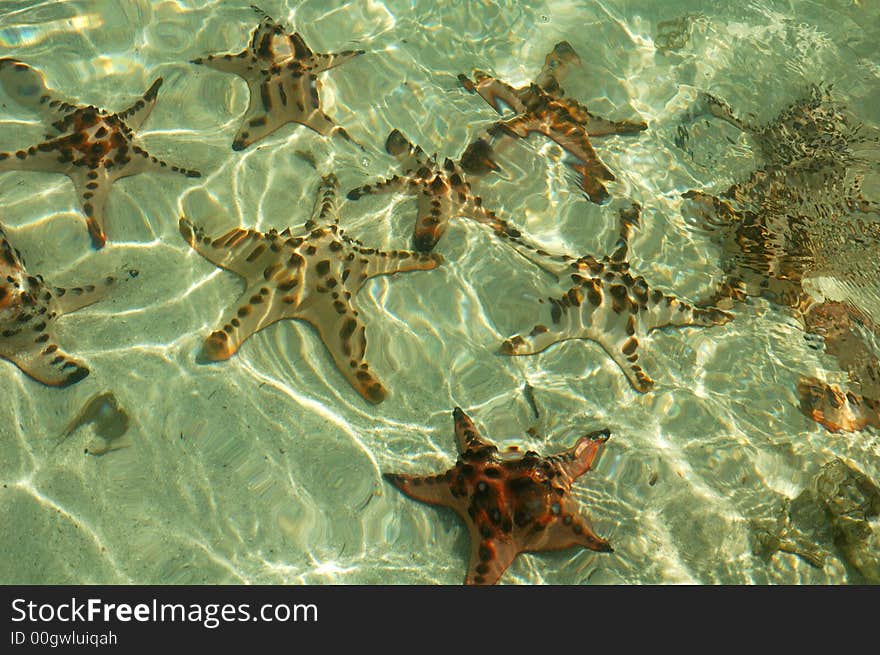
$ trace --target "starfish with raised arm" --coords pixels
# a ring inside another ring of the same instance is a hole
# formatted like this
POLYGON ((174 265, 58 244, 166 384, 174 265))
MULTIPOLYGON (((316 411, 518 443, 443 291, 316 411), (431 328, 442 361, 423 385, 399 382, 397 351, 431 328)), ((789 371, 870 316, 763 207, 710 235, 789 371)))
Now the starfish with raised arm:
POLYGON ((0 356, 12 362, 30 377, 46 385, 62 387, 76 383, 89 375, 89 369, 83 362, 72 357, 59 347, 55 331, 56 321, 62 316, 94 303, 104 297, 117 282, 114 277, 107 277, 99 282, 71 288, 54 287, 46 283, 41 276, 28 273, 21 255, 8 241, 0 228, 0 356))
POLYGON ((621 369, 635 390, 643 393, 651 390, 655 383, 638 364, 640 342, 653 330, 667 326, 709 326, 725 324, 733 316, 715 308, 697 308, 671 295, 650 287, 642 276, 633 277, 629 270, 628 245, 631 228, 638 223, 641 210, 640 205, 635 204, 630 208, 620 210, 621 224, 620 237, 615 252, 599 260, 589 254, 569 264, 573 286, 559 298, 549 298, 551 324, 538 324, 527 334, 510 336, 501 346, 501 353, 507 355, 527 355, 539 353, 555 343, 571 339, 587 339, 598 343, 621 369))
POLYGON ((323 135, 336 133, 348 140, 353 141, 344 129, 333 122, 321 109, 319 73, 338 66, 359 55, 364 54, 363 50, 349 50, 337 53, 325 54, 312 51, 299 33, 288 34, 284 28, 256 6, 251 7, 262 16, 247 48, 239 53, 215 54, 193 60, 193 63, 208 66, 219 71, 237 74, 247 82, 250 96, 248 106, 232 145, 233 150, 242 150, 288 123, 293 122, 305 125, 323 135))
MULTIPOLYGON (((421 147, 413 145, 397 128, 387 136, 385 150, 400 161, 402 174, 353 189, 346 194, 349 200, 357 200, 366 195, 393 192, 409 193, 418 196, 418 213, 414 229, 413 239, 414 249, 421 251, 429 251, 433 249, 445 231, 449 220, 457 216, 464 216, 489 227, 495 234, 505 238, 520 239, 520 233, 498 217, 494 211, 486 209, 481 198, 473 193, 465 173, 459 164, 447 157, 442 164, 438 163, 436 153, 429 158, 421 147)), ((472 147, 470 157, 476 158, 472 147)), ((487 157, 485 161, 492 165, 491 159, 487 157)))
POLYGON ((337 181, 334 175, 323 177, 312 216, 304 225, 305 232, 299 236, 292 235, 289 228, 279 233, 273 229, 266 233, 238 228, 212 239, 185 218, 180 219, 180 232, 194 249, 210 261, 245 278, 248 287, 223 320, 221 328, 208 335, 204 345, 204 355, 212 361, 225 360, 232 356, 246 339, 256 332, 282 319, 301 319, 314 326, 342 374, 366 400, 379 404, 386 396, 386 391, 366 361, 366 332, 364 323, 354 305, 353 297, 368 278, 404 271, 434 269, 443 261, 439 255, 417 253, 404 250, 382 251, 367 247, 347 236, 339 226, 336 204, 337 181))
POLYGON ((573 481, 591 469, 610 433, 607 429, 581 436, 571 449, 545 458, 532 450, 518 457, 516 451, 500 454, 497 446, 480 436, 472 421, 458 406, 453 413, 459 456, 453 468, 438 475, 424 476, 384 473, 385 479, 411 498, 429 504, 446 506, 455 510, 468 526, 471 542, 471 556, 465 583, 489 585, 497 582, 519 553, 559 550, 579 545, 597 552, 613 552, 608 542, 595 534, 588 518, 581 513, 570 492, 573 481))
POLYGON ((530 133, 537 132, 553 140, 577 160, 571 167, 579 179, 580 186, 592 202, 602 203, 609 197, 604 183, 615 180, 615 175, 602 163, 589 138, 618 134, 636 134, 648 128, 644 121, 610 121, 589 112, 587 108, 571 98, 566 98, 559 82, 560 75, 573 64, 579 63, 580 59, 570 44, 564 41, 557 44, 546 57, 544 67, 533 83, 516 89, 502 81, 480 70, 473 70, 475 81, 462 74, 457 77, 463 87, 472 93, 477 93, 500 114, 504 105, 514 112, 515 116, 496 122, 488 132, 493 137, 505 134, 526 138, 530 133))
POLYGON ((136 144, 134 133, 144 122, 152 111, 163 79, 157 78, 144 95, 126 110, 114 114, 93 106, 74 105, 60 98, 57 93, 47 88, 42 74, 31 66, 13 59, 0 59, 0 82, 9 96, 22 105, 40 114, 50 129, 47 141, 13 152, 0 152, 0 171, 22 170, 61 173, 68 175, 74 184, 94 248, 102 248, 106 241, 104 214, 110 187, 117 179, 145 172, 170 171, 190 177, 200 177, 200 172, 165 163, 136 144))

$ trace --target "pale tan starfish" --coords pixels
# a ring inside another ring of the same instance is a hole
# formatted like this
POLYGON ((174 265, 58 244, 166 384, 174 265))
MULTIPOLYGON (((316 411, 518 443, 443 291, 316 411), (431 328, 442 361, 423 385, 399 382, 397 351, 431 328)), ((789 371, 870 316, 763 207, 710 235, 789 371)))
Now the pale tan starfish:
POLYGON ((30 377, 46 385, 63 387, 76 383, 89 375, 89 369, 83 362, 72 357, 59 347, 55 331, 56 321, 62 316, 94 303, 104 297, 118 282, 114 277, 107 277, 99 282, 71 288, 53 287, 46 283, 41 276, 28 273, 20 253, 12 247, 0 228, 0 356, 12 362, 30 377))
POLYGON ((183 217, 180 222, 181 233, 194 249, 212 262, 245 278, 247 287, 240 299, 223 320, 221 329, 209 335, 203 348, 209 360, 224 360, 232 356, 246 339, 256 332, 282 319, 301 319, 315 326, 340 371, 365 399, 376 404, 386 398, 386 391, 366 361, 366 327, 355 307, 353 297, 368 278, 404 271, 434 269, 443 261, 439 255, 397 250, 387 252, 365 247, 359 242, 347 237, 338 224, 336 205, 337 179, 332 175, 323 178, 312 217, 304 226, 305 233, 294 237, 288 228, 279 233, 273 229, 266 233, 236 228, 213 240, 183 217))
POLYGON ((508 355, 527 355, 539 353, 555 343, 571 339, 587 339, 597 342, 618 365, 634 388, 643 393, 653 389, 654 382, 637 363, 640 342, 653 330, 667 326, 710 326, 723 324, 732 319, 731 315, 715 308, 707 309, 697 308, 671 295, 650 287, 643 277, 631 275, 627 258, 630 229, 638 223, 641 208, 634 204, 629 210, 621 210, 621 237, 614 253, 599 260, 589 254, 569 264, 573 286, 559 298, 549 298, 551 324, 537 324, 529 333, 511 336, 501 345, 501 353, 508 355))
POLYGON ((327 54, 312 52, 299 33, 287 34, 284 27, 256 7, 252 6, 262 17, 246 49, 238 53, 209 55, 192 61, 197 64, 205 65, 220 71, 237 74, 247 82, 250 94, 249 104, 232 145, 233 150, 242 150, 290 122, 305 125, 323 135, 336 133, 351 141, 347 131, 334 123, 320 108, 320 84, 317 75, 364 53, 363 50, 349 50, 338 53, 327 54))

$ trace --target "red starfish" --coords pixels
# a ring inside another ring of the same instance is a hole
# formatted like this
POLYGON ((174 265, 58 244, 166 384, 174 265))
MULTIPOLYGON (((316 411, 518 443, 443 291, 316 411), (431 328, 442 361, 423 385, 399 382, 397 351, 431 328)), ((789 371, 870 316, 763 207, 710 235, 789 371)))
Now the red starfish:
POLYGON ((582 436, 570 450, 544 458, 532 450, 515 459, 502 456, 495 445, 481 438, 471 419, 457 406, 453 413, 457 441, 460 454, 455 466, 444 474, 429 476, 402 475, 386 473, 383 477, 411 498, 430 504, 448 506, 455 510, 468 525, 471 537, 472 553, 465 584, 495 584, 519 553, 564 549, 578 544, 598 552, 613 552, 607 541, 595 535, 588 519, 578 513, 578 507, 570 492, 572 482, 589 470, 611 433, 606 429, 582 436))

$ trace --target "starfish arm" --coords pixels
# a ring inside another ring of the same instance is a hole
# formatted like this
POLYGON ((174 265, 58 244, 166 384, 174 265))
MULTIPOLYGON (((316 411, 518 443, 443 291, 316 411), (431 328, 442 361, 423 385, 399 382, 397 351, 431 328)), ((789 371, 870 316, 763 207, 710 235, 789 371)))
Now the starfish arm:
POLYGON ((597 332, 592 335, 592 339, 601 345, 605 351, 619 367, 635 390, 641 393, 648 393, 654 386, 654 381, 637 362, 639 355, 639 342, 634 336, 629 337, 621 333, 613 333, 597 332))
POLYGON ((523 551, 530 551, 561 550, 577 545, 599 552, 614 552, 608 541, 596 535, 588 518, 579 514, 576 503, 570 498, 565 498, 558 502, 559 514, 553 514, 543 517, 543 521, 539 520, 538 525, 544 524, 544 529, 532 532, 527 536, 523 545, 523 551))
POLYGON ((138 100, 125 110, 116 114, 116 117, 126 123, 131 130, 138 130, 149 116, 156 102, 159 89, 163 82, 163 78, 157 78, 143 95, 138 100))
POLYGON ((723 120, 733 126, 743 131, 748 131, 750 128, 748 124, 735 116, 733 110, 728 103, 706 92, 701 92, 697 98, 696 103, 703 111, 723 120))
POLYGON ((501 114, 505 106, 518 114, 525 112, 526 108, 513 87, 480 71, 474 70, 475 82, 463 74, 458 75, 458 80, 465 89, 472 93, 477 93, 497 112, 501 114))
MULTIPOLYGON (((421 147, 413 144, 396 128, 391 131, 386 139, 385 146, 386 152, 396 158, 405 174, 409 176, 411 181, 417 181, 419 177, 416 173, 421 169, 429 165, 429 159, 421 147)), ((421 177, 427 177, 426 173, 421 177)))
POLYGON ((347 50, 337 53, 313 53, 308 62, 307 66, 311 73, 316 74, 326 71, 341 65, 354 58, 365 53, 365 50, 347 50))
POLYGON ((417 501, 432 505, 454 507, 458 501, 453 497, 447 478, 447 473, 433 476, 422 476, 388 473, 383 473, 383 478, 407 496, 417 501))
POLYGON ((715 225, 732 224, 740 220, 736 212, 730 202, 700 191, 695 190, 691 190, 684 193, 681 197, 692 200, 701 213, 701 217, 710 225, 715 225))
POLYGON ((386 139, 385 147, 386 151, 397 159, 404 173, 403 175, 395 175, 390 178, 384 178, 376 182, 350 190, 347 194, 348 200, 357 200, 365 195, 408 191, 417 192, 424 184, 424 180, 416 173, 426 166, 427 159, 421 147, 415 146, 398 130, 394 128, 386 139))
POLYGON ((489 538, 484 540, 475 522, 470 521, 471 555, 467 574, 465 580, 465 585, 492 585, 496 583, 514 560, 519 551, 514 544, 507 540, 489 538))
POLYGON ((112 181, 137 174, 147 172, 170 172, 190 178, 198 178, 202 175, 200 171, 185 168, 172 164, 152 155, 141 147, 131 144, 131 150, 132 154, 108 172, 112 181))
POLYGON ((105 224, 105 209, 110 189, 113 179, 107 169, 103 167, 97 167, 91 170, 83 166, 66 170, 73 183, 77 197, 80 201, 82 210, 85 216, 85 222, 92 242, 92 246, 96 249, 102 248, 106 243, 105 224))
POLYGON ((612 121, 588 112, 589 116, 589 120, 586 126, 587 136, 596 137, 617 134, 635 134, 647 130, 647 124, 643 121, 612 121))
POLYGON ((641 206, 637 203, 633 203, 629 208, 620 208, 619 213, 620 227, 618 240, 615 249, 610 258, 613 262, 627 262, 629 242, 634 228, 638 227, 640 221, 641 211, 641 206))
POLYGON ((452 211, 451 200, 447 194, 438 195, 431 192, 428 185, 423 185, 417 197, 418 205, 418 211, 413 234, 413 244, 416 250, 423 252, 431 251, 445 232, 452 211))
POLYGON ((589 140, 584 125, 558 119, 556 110, 548 108, 537 112, 519 115, 498 123, 502 128, 515 135, 524 138, 534 131, 546 136, 554 141, 580 162, 569 165, 580 178, 580 185, 593 203, 601 203, 609 197, 603 182, 615 180, 614 174, 602 163, 589 140))
POLYGON ((468 184, 467 194, 460 209, 460 213, 491 229, 494 235, 509 244, 515 251, 519 255, 542 270, 557 278, 570 269, 573 258, 565 253, 551 253, 532 243, 523 235, 521 231, 506 221, 499 218, 495 212, 484 207, 481 198, 470 193, 468 184))
POLYGON ((338 224, 338 181, 335 175, 331 174, 323 177, 317 193, 315 202, 310 219, 304 225, 305 230, 311 230, 318 226, 333 224, 338 224))
POLYGON ((725 276, 717 285, 714 292, 704 297, 694 304, 698 307, 709 307, 728 308, 735 302, 745 302, 749 293, 748 285, 742 279, 732 276, 725 276))
POLYGON ((668 326, 709 326, 722 325, 733 319, 732 315, 716 308, 697 308, 671 295, 663 294, 655 291, 650 293, 646 308, 640 314, 641 321, 647 331, 668 326))
POLYGON ((598 343, 620 368, 635 389, 643 393, 649 391, 655 383, 637 363, 639 342, 636 336, 639 326, 638 318, 628 310, 630 302, 626 302, 626 287, 621 284, 610 285, 607 289, 601 280, 580 278, 583 284, 572 287, 565 295, 558 298, 550 298, 553 327, 549 328, 542 324, 536 325, 530 333, 515 335, 505 340, 500 349, 502 355, 527 355, 539 353, 555 343, 571 339, 587 339, 598 343))
POLYGON ((511 238, 520 238, 521 235, 519 231, 497 216, 495 212, 484 207, 482 198, 473 194, 468 183, 453 189, 453 193, 459 193, 460 203, 460 213, 491 229, 496 235, 506 235, 511 238))
POLYGON ((296 310, 295 317, 305 320, 315 327, 340 372, 366 401, 376 404, 380 403, 387 397, 387 391, 379 379, 375 376, 366 360, 366 351, 367 343, 365 325, 354 309, 350 301, 339 298, 334 301, 329 293, 311 296, 311 300, 305 302, 296 310))
POLYGON ((555 463, 569 480, 574 480, 588 471, 592 466, 595 460, 602 450, 605 443, 610 437, 610 431, 605 429, 582 436, 573 447, 561 453, 546 458, 555 463))
POLYGON ((236 74, 246 79, 250 75, 259 68, 255 59, 248 49, 238 53, 212 54, 192 60, 191 63, 205 66, 223 72, 236 74))
POLYGON ((87 367, 60 349, 54 331, 55 322, 64 309, 50 289, 39 277, 27 276, 17 252, 8 243, 0 231, 0 245, 3 257, 0 266, 21 278, 21 282, 0 286, 0 309, 3 317, 0 321, 0 356, 11 361, 30 377, 50 386, 66 386, 74 383, 88 375, 87 367))
POLYGON ((598 159, 592 164, 586 164, 574 162, 568 165, 574 173, 574 179, 579 187, 582 189, 591 202, 598 204, 604 203, 608 199, 609 194, 605 186, 604 181, 608 181, 616 179, 598 159))
POLYGON ((68 152, 67 139, 61 138, 44 142, 24 150, 19 150, 15 152, 0 152, 0 172, 17 170, 28 171, 63 173, 68 174, 72 167, 68 152))
POLYGON ((56 305, 60 313, 68 314, 90 305, 104 298, 118 286, 119 281, 111 275, 96 283, 73 287, 53 287, 53 294, 56 305))
POLYGON ((35 343, 33 337, 43 335, 28 335, 28 339, 5 338, 0 335, 0 356, 9 360, 30 377, 48 386, 65 387, 73 384, 88 376, 89 370, 83 362, 70 356, 55 343, 54 335, 49 332, 43 332, 50 337, 48 341, 35 343))
POLYGON ((440 254, 418 252, 403 250, 383 251, 361 248, 359 254, 360 258, 355 260, 360 270, 359 276, 355 277, 353 283, 355 290, 359 289, 366 280, 373 277, 401 272, 420 270, 431 270, 436 268, 444 261, 440 254))
POLYGON ((567 340, 587 337, 576 335, 570 335, 568 330, 563 327, 551 329, 542 324, 538 324, 527 334, 516 334, 506 339, 501 345, 500 353, 506 355, 533 355, 542 352, 554 344, 567 340))
POLYGON ((572 66, 582 63, 576 52, 566 40, 556 44, 551 52, 545 57, 545 61, 541 71, 535 80, 535 84, 547 93, 559 98, 564 94, 559 84, 559 78, 565 75, 572 66))
POLYGON ((461 454, 465 454, 469 451, 478 450, 485 448, 494 448, 494 445, 480 437, 479 432, 470 418, 461 408, 455 407, 453 413, 455 435, 458 449, 461 454))
POLYGON ((272 292, 263 279, 256 284, 250 285, 242 295, 236 305, 228 311, 221 321, 221 328, 211 333, 205 340, 202 353, 205 358, 211 361, 220 361, 228 359, 233 356, 250 336, 277 321, 286 317, 278 306, 283 302, 280 297, 272 292))
POLYGON ((5 58, 0 60, 0 83, 4 88, 7 94, 19 104, 36 112, 49 124, 57 121, 76 109, 74 105, 61 98, 57 93, 47 87, 43 74, 29 65, 14 59, 5 58))
POLYGON ((385 193, 399 192, 407 188, 410 182, 409 178, 396 175, 388 179, 383 178, 376 182, 358 187, 351 190, 346 194, 347 199, 355 201, 366 195, 375 195, 385 193))
MULTIPOLYGON (((249 280, 253 280, 264 277, 267 270, 276 262, 277 256, 273 249, 273 245, 278 249, 282 237, 272 232, 265 234, 258 231, 235 228, 215 239, 209 237, 201 226, 196 226, 185 218, 181 218, 179 224, 181 234, 193 249, 217 266, 236 273, 249 280)), ((291 259, 289 268, 299 268, 301 257, 294 254, 291 259)))

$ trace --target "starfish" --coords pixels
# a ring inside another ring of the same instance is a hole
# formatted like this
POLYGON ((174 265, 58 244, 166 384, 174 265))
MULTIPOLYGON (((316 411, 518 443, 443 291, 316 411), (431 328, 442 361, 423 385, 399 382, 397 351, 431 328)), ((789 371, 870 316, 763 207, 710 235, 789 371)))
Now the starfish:
POLYGON ((743 302, 750 296, 760 296, 780 306, 800 320, 807 334, 817 336, 862 393, 844 390, 811 377, 803 378, 798 385, 801 411, 833 432, 859 430, 868 425, 880 426, 880 361, 870 344, 879 331, 866 313, 846 303, 815 299, 804 283, 811 278, 826 277, 845 280, 850 286, 875 288, 880 275, 876 262, 880 232, 876 220, 862 215, 878 212, 880 205, 861 194, 862 177, 872 169, 862 144, 872 142, 862 126, 855 123, 822 87, 813 87, 809 93, 763 126, 737 117, 726 102, 704 93, 697 103, 697 115, 707 112, 750 134, 766 161, 766 167, 753 171, 747 180, 732 185, 720 198, 694 189, 685 193, 707 228, 719 235, 726 276, 708 304, 743 302))
MULTIPOLYGON (((446 157, 442 165, 437 162, 437 155, 427 156, 421 147, 414 145, 396 128, 387 136, 385 150, 399 160, 404 174, 353 189, 346 194, 349 200, 357 200, 366 195, 393 192, 403 192, 416 195, 418 199, 418 215, 414 230, 413 243, 416 250, 425 252, 433 249, 445 231, 450 218, 461 215, 472 219, 491 228, 496 235, 517 240, 521 237, 519 232, 497 217, 494 211, 486 209, 481 198, 473 194, 465 173, 459 164, 446 157)), ((472 143, 468 156, 473 163, 482 153, 487 166, 494 166, 490 154, 477 152, 472 143)))
POLYGON ((338 225, 336 203, 337 179, 330 175, 323 178, 311 219, 304 224, 305 234, 293 237, 289 228, 279 233, 273 229, 267 233, 236 228, 213 240, 183 217, 180 221, 180 231, 192 247, 210 261, 245 278, 247 287, 240 300, 222 321, 222 328, 209 335, 204 344, 204 355, 211 361, 225 360, 232 356, 249 336, 281 319, 301 319, 314 326, 342 374, 367 401, 378 403, 385 399, 386 390, 367 364, 365 326, 353 304, 353 297, 368 278, 404 271, 434 269, 443 261, 439 255, 397 250, 387 252, 365 247, 359 242, 348 237, 338 225))
POLYGON ((726 297, 741 301, 750 296, 760 296, 803 314, 812 301, 801 285, 805 278, 817 275, 847 276, 852 282, 876 284, 880 269, 865 264, 877 258, 865 255, 863 249, 879 242, 880 232, 874 219, 863 219, 861 215, 880 211, 880 204, 865 198, 861 189, 863 178, 870 169, 870 161, 862 153, 864 144, 872 142, 862 126, 854 122, 823 86, 813 86, 808 93, 763 125, 738 117, 726 102, 703 92, 687 118, 710 114, 749 134, 767 164, 743 181, 732 184, 719 198, 693 189, 682 195, 690 199, 705 227, 720 234, 726 278, 710 303, 726 297))
POLYGON ((604 183, 615 180, 615 176, 600 160, 590 141, 590 137, 598 137, 613 134, 635 134, 648 128, 644 121, 611 121, 593 114, 576 101, 565 97, 558 80, 559 76, 573 64, 581 61, 569 42, 562 41, 546 57, 543 69, 533 83, 516 89, 481 70, 473 70, 475 81, 462 74, 458 78, 463 87, 472 93, 477 93, 498 112, 502 114, 502 104, 513 110, 515 116, 495 123, 489 131, 490 135, 508 134, 523 138, 535 131, 553 140, 580 162, 570 166, 579 178, 580 186, 593 203, 602 203, 609 197, 604 183))
POLYGON ((70 356, 59 347, 55 333, 55 324, 58 318, 101 300, 118 281, 111 276, 93 284, 70 288, 55 287, 47 284, 41 276, 29 274, 20 253, 10 245, 2 229, 0 229, 0 356, 12 362, 30 377, 49 386, 65 387, 74 384, 89 375, 89 370, 84 363, 70 356))
POLYGON ((532 450, 517 458, 500 455, 497 446, 479 436, 472 420, 457 406, 453 413, 459 456, 454 467, 443 474, 431 476, 404 475, 385 473, 384 478, 411 498, 425 503, 452 507, 468 526, 471 539, 471 557, 465 584, 495 584, 519 553, 558 550, 578 545, 597 552, 614 552, 608 542, 595 534, 588 518, 579 514, 577 504, 570 494, 572 482, 589 470, 611 433, 606 429, 581 436, 571 449, 545 458, 532 450))
POLYGON ((725 324, 733 316, 715 308, 697 308, 673 296, 651 288, 642 276, 634 277, 630 274, 627 258, 630 229, 638 223, 641 207, 634 203, 631 208, 620 211, 621 223, 620 238, 614 253, 599 260, 589 254, 569 264, 574 285, 560 298, 550 298, 552 327, 538 324, 528 334, 511 336, 501 345, 501 353, 507 355, 526 355, 541 352, 553 344, 570 339, 587 339, 597 342, 618 365, 636 390, 643 393, 651 390, 655 383, 637 363, 640 342, 650 331, 667 326, 709 326, 725 324))
POLYGON ((111 113, 93 106, 74 105, 60 98, 57 93, 47 88, 43 75, 31 66, 13 59, 0 59, 0 82, 10 96, 20 104, 38 113, 50 129, 49 140, 13 153, 0 152, 0 171, 19 170, 63 173, 71 178, 82 206, 93 247, 102 248, 106 241, 104 219, 105 206, 111 184, 121 178, 144 172, 169 170, 190 177, 200 177, 200 172, 171 165, 151 155, 136 143, 134 133, 145 121, 155 105, 162 78, 157 78, 143 96, 127 109, 118 113, 111 113))
POLYGON ((209 66, 219 71, 237 74, 247 82, 250 95, 249 104, 232 146, 233 150, 242 150, 290 122, 300 123, 323 135, 335 133, 351 141, 348 133, 329 118, 320 108, 320 83, 316 76, 320 73, 338 66, 359 55, 364 54, 363 50, 349 50, 338 53, 327 54, 312 52, 299 33, 287 34, 284 28, 256 6, 251 7, 262 16, 246 49, 236 54, 218 54, 196 59, 191 63, 209 66))

